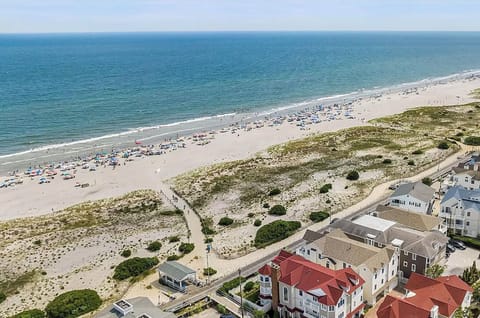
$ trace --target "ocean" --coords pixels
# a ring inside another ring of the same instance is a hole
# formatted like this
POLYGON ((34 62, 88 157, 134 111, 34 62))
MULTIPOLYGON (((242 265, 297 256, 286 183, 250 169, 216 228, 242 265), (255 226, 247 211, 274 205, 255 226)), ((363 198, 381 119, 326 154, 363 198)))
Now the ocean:
POLYGON ((412 83, 480 69, 480 32, 277 32, 222 32, 218 33, 139 33, 91 34, 0 35, 0 167, 8 168, 41 160, 47 161, 55 155, 72 156, 86 152, 133 144, 136 139, 147 143, 171 136, 224 126, 233 121, 247 120, 256 114, 264 114, 295 106, 300 107, 327 97, 378 89, 386 89, 406 83, 412 83))

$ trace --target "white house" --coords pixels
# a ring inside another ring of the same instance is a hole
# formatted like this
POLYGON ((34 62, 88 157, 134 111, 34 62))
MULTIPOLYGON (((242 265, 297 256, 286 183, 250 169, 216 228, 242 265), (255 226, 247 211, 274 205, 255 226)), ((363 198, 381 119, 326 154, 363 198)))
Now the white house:
POLYGON ((468 190, 460 186, 456 186, 448 190, 441 202, 441 210, 439 214, 446 221, 448 228, 459 234, 472 237, 477 237, 480 233, 480 190, 468 190))
POLYGON ((375 304, 377 300, 385 295, 397 286, 398 281, 397 276, 399 260, 399 247, 388 246, 384 248, 380 248, 351 239, 344 233, 340 229, 336 229, 316 240, 307 243, 303 246, 297 249, 296 253, 301 256, 310 261, 335 270, 346 268, 351 268, 365 280, 364 291, 364 299, 371 305, 375 304))
POLYGON ((291 317, 298 318, 302 317, 311 318, 359 318, 365 305, 363 301, 363 289, 364 281, 357 273, 350 268, 335 270, 327 268, 309 261, 300 256, 282 250, 279 255, 274 258, 271 263, 265 265, 259 269, 259 278, 261 286, 260 297, 262 304, 270 301, 273 310, 278 312, 281 318, 291 317))
POLYGON ((480 189, 480 171, 476 170, 470 170, 459 168, 458 167, 452 169, 453 174, 452 179, 455 185, 464 187, 466 189, 471 190, 480 189))
POLYGON ((434 197, 435 190, 421 182, 414 183, 409 183, 400 185, 394 192, 390 197, 388 201, 390 206, 396 207, 400 209, 413 212, 424 213, 429 214, 433 205, 434 197))

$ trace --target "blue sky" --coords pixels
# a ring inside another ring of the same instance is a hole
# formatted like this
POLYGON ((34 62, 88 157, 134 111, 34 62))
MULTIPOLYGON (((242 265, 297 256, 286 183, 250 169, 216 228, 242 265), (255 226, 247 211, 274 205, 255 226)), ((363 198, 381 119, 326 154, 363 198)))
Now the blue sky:
POLYGON ((332 1, 314 0, 0 0, 0 33, 74 32, 170 31, 267 30, 460 30, 480 31, 480 0, 336 0, 332 1))

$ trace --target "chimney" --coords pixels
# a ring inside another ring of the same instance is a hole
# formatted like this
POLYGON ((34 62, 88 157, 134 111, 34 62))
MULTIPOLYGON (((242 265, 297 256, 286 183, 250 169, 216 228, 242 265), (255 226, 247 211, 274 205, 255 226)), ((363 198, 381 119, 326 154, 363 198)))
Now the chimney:
POLYGON ((278 306, 280 298, 279 293, 279 285, 278 281, 279 281, 281 274, 279 265, 272 262, 271 265, 271 278, 272 286, 271 284, 272 296, 272 307, 273 311, 278 311, 278 306))
POLYGON ((438 318, 438 314, 439 308, 437 305, 434 305, 431 310, 430 313, 430 318, 438 318))

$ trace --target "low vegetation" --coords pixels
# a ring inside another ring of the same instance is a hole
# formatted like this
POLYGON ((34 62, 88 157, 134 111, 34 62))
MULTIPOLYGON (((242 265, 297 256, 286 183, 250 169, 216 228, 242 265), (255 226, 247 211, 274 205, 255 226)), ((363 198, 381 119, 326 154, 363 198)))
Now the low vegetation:
POLYGON ((422 183, 428 186, 431 186, 433 183, 432 179, 428 177, 426 177, 422 179, 422 183))
POLYGON ((99 308, 102 303, 102 301, 95 290, 85 289, 83 290, 75 290, 64 293, 58 296, 47 305, 45 310, 47 314, 48 318, 73 318, 78 317, 95 310, 99 308))
POLYGON ((258 227, 261 226, 262 222, 260 219, 256 219, 254 222, 254 226, 258 227))
POLYGON ((124 280, 128 278, 137 276, 149 270, 160 262, 156 257, 147 258, 134 257, 134 258, 129 259, 122 262, 116 267, 114 273, 113 278, 117 280, 124 280))
POLYGON ((151 252, 159 251, 161 249, 162 245, 159 241, 154 241, 148 244, 150 245, 147 246, 147 250, 151 252))
POLYGON ((354 181, 359 179, 359 177, 360 177, 358 172, 354 170, 351 171, 347 173, 349 174, 346 175, 346 179, 349 180, 354 181))
POLYGON ((218 271, 213 268, 209 267, 208 268, 204 268, 203 271, 203 275, 206 276, 212 276, 216 274, 217 272, 218 271))
POLYGON ((168 239, 169 243, 173 243, 178 242, 180 241, 180 237, 177 235, 173 236, 170 236, 168 239))
POLYGON ((187 254, 193 251, 195 247, 193 243, 181 243, 179 247, 179 251, 184 254, 187 254))
POLYGON ((234 223, 234 220, 228 217, 223 217, 219 220, 218 224, 222 226, 228 226, 234 223))
POLYGON ((319 211, 317 212, 311 212, 309 216, 309 219, 313 222, 315 223, 320 222, 328 218, 331 215, 327 212, 323 211, 319 211))
POLYGON ((268 214, 272 215, 281 216, 286 214, 286 212, 287 212, 285 207, 281 205, 274 205, 273 208, 272 206, 268 212, 268 214))
POLYGON ((254 243, 256 247, 264 247, 286 238, 293 234, 297 230, 301 227, 301 223, 297 221, 288 221, 278 220, 271 223, 264 225, 258 229, 255 238, 254 243))
POLYGON ((271 190, 268 195, 271 196, 279 195, 281 192, 281 190, 277 188, 275 188, 271 190))
POLYGON ((443 141, 439 143, 437 147, 439 149, 445 150, 449 148, 450 147, 448 142, 444 141, 443 141))
POLYGON ((480 137, 476 136, 469 136, 464 139, 464 143, 468 145, 479 146, 480 146, 480 137))
POLYGON ((27 310, 14 315, 8 318, 45 318, 45 312, 41 310, 37 309, 33 309, 31 310, 27 310))
POLYGON ((132 253, 131 254, 131 250, 127 249, 125 251, 124 249, 121 253, 121 256, 126 258, 130 257, 132 253))
POLYGON ((320 192, 321 194, 328 193, 332 188, 332 184, 328 183, 329 184, 325 184, 320 188, 320 192))
POLYGON ((229 281, 224 283, 220 288, 221 291, 229 293, 228 292, 231 290, 237 287, 242 283, 246 281, 246 278, 241 276, 239 277, 237 277, 229 281))

